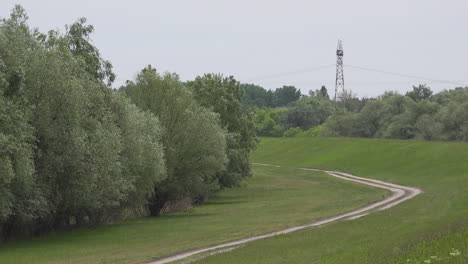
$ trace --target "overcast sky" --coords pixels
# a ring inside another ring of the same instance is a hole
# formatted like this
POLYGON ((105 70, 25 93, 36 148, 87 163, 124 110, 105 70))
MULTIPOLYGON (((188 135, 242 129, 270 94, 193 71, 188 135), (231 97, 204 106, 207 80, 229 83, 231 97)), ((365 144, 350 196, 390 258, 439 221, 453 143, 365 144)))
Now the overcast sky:
POLYGON ((436 91, 454 88, 455 84, 437 82, 433 80, 444 80, 468 85, 468 0, 389 0, 385 1, 375 0, 347 1, 319 0, 179 0, 153 1, 83 0, 77 1, 55 0, 0 0, 0 16, 5 18, 16 3, 26 8, 30 18, 30 25, 44 31, 51 29, 63 29, 65 24, 70 24, 80 17, 86 17, 89 23, 95 26, 93 41, 104 57, 112 62, 117 76, 116 86, 131 78, 148 63, 160 71, 177 72, 184 81, 207 72, 215 72, 234 76, 242 82, 253 82, 272 89, 285 85, 294 85, 304 92, 326 85, 331 95, 334 89, 335 73, 336 49, 337 39, 344 39, 345 87, 360 96, 375 96, 386 90, 404 92, 411 89, 412 84, 427 83, 436 91), (432 80, 401 77, 347 67, 345 64, 428 78, 432 80), (329 65, 318 71, 313 68, 329 65))

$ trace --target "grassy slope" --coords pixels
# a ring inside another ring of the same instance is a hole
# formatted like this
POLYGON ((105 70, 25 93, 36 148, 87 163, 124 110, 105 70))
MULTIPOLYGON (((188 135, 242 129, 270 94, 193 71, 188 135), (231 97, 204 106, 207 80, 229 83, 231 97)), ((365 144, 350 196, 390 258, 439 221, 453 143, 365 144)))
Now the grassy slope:
POLYGON ((141 218, 118 224, 109 225, 93 229, 81 229, 68 232, 62 232, 48 237, 6 244, 0 247, 0 264, 46 263, 136 263, 177 252, 263 233, 313 221, 356 208, 376 199, 380 199, 386 192, 382 190, 336 179, 322 173, 301 171, 295 169, 254 166, 254 177, 249 179, 247 187, 225 190, 212 197, 206 205, 197 207, 188 212, 178 213, 157 218, 141 218))
POLYGON ((362 176, 422 188, 424 193, 391 209, 373 214, 353 221, 338 222, 319 229, 309 229, 291 234, 255 242, 233 252, 210 257, 200 262, 207 263, 371 263, 406 263, 407 258, 413 263, 422 263, 433 255, 444 258, 441 263, 468 263, 468 236, 464 236, 468 222, 468 143, 402 141, 369 139, 333 138, 264 138, 253 158, 253 162, 271 163, 281 165, 333 169, 352 173, 362 176), (450 247, 459 247, 461 256, 448 256, 450 247))

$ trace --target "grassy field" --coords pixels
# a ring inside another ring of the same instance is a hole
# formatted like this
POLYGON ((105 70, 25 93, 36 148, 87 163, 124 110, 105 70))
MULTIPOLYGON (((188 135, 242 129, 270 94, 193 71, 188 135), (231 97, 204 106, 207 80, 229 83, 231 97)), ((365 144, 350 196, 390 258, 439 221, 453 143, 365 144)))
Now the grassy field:
POLYGON ((356 208, 387 195, 386 191, 333 178, 323 173, 302 171, 295 169, 266 167, 253 165, 254 177, 249 179, 246 187, 224 190, 210 199, 208 203, 185 212, 168 215, 157 218, 140 218, 117 224, 108 225, 94 229, 84 228, 67 232, 61 232, 45 237, 9 243, 0 246, 0 264, 63 263, 83 264, 98 263, 140 263, 155 258, 182 251, 278 230, 288 227, 310 222, 356 208))
POLYGON ((320 228, 311 228, 290 234, 253 242, 244 247, 231 252, 203 259, 200 263, 370 263, 468 263, 468 143, 401 141, 391 140, 336 138, 264 138, 253 157, 254 162, 269 163, 281 165, 331 169, 349 172, 362 176, 422 188, 424 193, 391 209, 383 211, 352 221, 339 222, 320 228))

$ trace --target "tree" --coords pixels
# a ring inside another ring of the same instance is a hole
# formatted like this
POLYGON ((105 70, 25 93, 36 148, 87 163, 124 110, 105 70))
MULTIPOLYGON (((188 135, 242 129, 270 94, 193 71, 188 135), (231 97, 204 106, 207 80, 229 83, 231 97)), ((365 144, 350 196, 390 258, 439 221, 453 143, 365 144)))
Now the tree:
POLYGON ((34 165, 34 129, 31 123, 32 118, 30 105, 25 96, 26 89, 25 82, 25 65, 29 59, 29 52, 38 48, 27 24, 28 18, 24 9, 17 5, 12 11, 9 18, 0 20, 0 195, 0 241, 4 238, 13 234, 19 230, 24 230, 33 220, 46 214, 48 210, 43 193, 44 189, 39 185, 34 165))
POLYGON ((266 108, 260 109, 256 108, 254 114, 254 121, 256 129, 256 134, 259 136, 272 136, 277 137, 282 136, 285 129, 281 124, 280 126, 280 121, 287 112, 287 108, 266 108))
POLYGON ((284 132, 283 136, 286 137, 294 137, 298 135, 303 132, 301 128, 297 127, 293 127, 288 129, 284 132))
POLYGON ((273 97, 273 93, 271 90, 267 90, 260 86, 253 84, 240 84, 241 89, 242 89, 244 94, 241 101, 242 101, 242 105, 245 107, 251 107, 253 106, 261 108, 266 107, 272 106, 273 97))
POLYGON ((219 74, 206 74, 198 77, 193 81, 189 83, 197 102, 219 114, 222 126, 228 131, 227 144, 227 155, 229 162, 226 169, 220 176, 220 183, 224 186, 234 186, 239 185, 240 181, 251 174, 249 157, 251 149, 252 151, 256 144, 255 127, 253 121, 253 114, 243 111, 241 103, 243 92, 239 83, 232 76, 228 77, 224 77, 219 74))
POLYGON ((432 96, 432 92, 433 93, 430 88, 426 85, 425 84, 421 84, 417 86, 413 86, 413 91, 409 92, 406 93, 406 95, 415 101, 419 101, 427 99, 432 96))
POLYGON ((385 119, 384 116, 387 113, 383 110, 385 109, 385 104, 380 100, 369 100, 365 105, 357 116, 356 121, 357 123, 355 127, 355 131, 353 133, 354 136, 365 137, 374 137, 377 135, 381 128, 385 119))
POLYGON ((121 133, 123 148, 120 154, 122 167, 122 174, 127 177, 132 185, 127 195, 127 200, 123 202, 123 206, 130 209, 137 208, 146 205, 154 193, 155 186, 161 182, 166 176, 166 172, 164 158, 164 149, 161 140, 163 129, 157 117, 149 112, 143 111, 130 102, 130 100, 119 94, 113 94, 111 102, 111 110, 114 114, 114 118, 121 133))
POLYGON ((318 99, 322 99, 329 100, 329 97, 327 89, 325 86, 321 86, 321 88, 314 91, 312 90, 309 91, 309 97, 315 98, 318 99))
POLYGON ((277 107, 285 106, 290 103, 296 101, 301 97, 301 93, 300 90, 293 86, 284 86, 276 89, 273 94, 273 104, 276 108, 277 107))
POLYGON ((47 35, 39 33, 37 33, 38 40, 41 40, 42 44, 50 48, 67 49, 74 55, 77 60, 79 60, 85 70, 89 75, 89 77, 110 87, 114 81, 116 77, 115 73, 112 70, 113 66, 109 61, 102 58, 98 49, 91 42, 91 35, 94 31, 94 26, 86 24, 88 19, 84 18, 79 18, 75 23, 66 26, 66 33, 62 35, 57 31, 51 30, 47 35))
POLYGON ((320 90, 320 96, 326 99, 330 99, 329 98, 328 92, 325 86, 322 86, 320 90))
POLYGON ((149 210, 151 215, 158 216, 168 201, 189 197, 196 199, 202 199, 215 190, 219 188, 219 175, 226 167, 226 134, 220 123, 218 115, 199 105, 194 99, 190 90, 182 84, 176 74, 169 74, 160 75, 149 65, 139 73, 134 81, 129 81, 126 86, 121 89, 136 105, 145 111, 149 111, 158 117, 164 129, 162 140, 165 151, 165 157, 167 172, 167 177, 154 187, 154 193, 150 200, 149 210))
MULTIPOLYGON (((8 94, 7 98, 3 94, 10 89, 13 84, 5 80, 4 76, 5 64, 0 70, 0 194, 0 241, 5 237, 10 235, 19 226, 29 223, 34 219, 44 215, 47 210, 46 203, 43 194, 43 190, 39 187, 34 168, 33 158, 34 140, 33 129, 30 124, 31 118, 31 114, 20 93, 8 94)), ((23 86, 24 79, 21 79, 19 85, 23 86)), ((0 51, 2 46, 0 42, 0 51)))
POLYGON ((367 100, 368 99, 360 99, 350 90, 345 90, 343 91, 337 95, 338 99, 338 105, 348 111, 357 112, 359 112, 364 106, 367 100))
POLYGON ((443 128, 442 124, 436 121, 429 115, 426 114, 419 117, 415 125, 416 131, 416 138, 418 138, 426 140, 436 140, 441 138, 441 133, 443 128))
POLYGON ((0 21, 0 177, 0 188, 2 192, 0 199, 0 230, 2 237, 14 234, 39 232, 66 225, 95 224, 120 215, 124 208, 137 208, 146 204, 146 197, 152 194, 154 184, 164 176, 164 166, 160 141, 161 128, 156 118, 142 112, 104 85, 102 81, 92 74, 82 58, 70 49, 64 36, 54 31, 48 36, 28 28, 26 11, 17 5, 9 18, 0 21))
POLYGON ((327 118, 332 114, 333 108, 332 104, 328 101, 319 100, 315 99, 303 99, 305 100, 300 100, 294 103, 288 108, 287 112, 284 116, 280 121, 283 126, 288 129, 290 128, 299 127, 304 130, 306 130, 314 126, 324 123, 327 118))
POLYGON ((466 124, 468 121, 468 102, 460 103, 455 102, 451 101, 448 105, 442 106, 435 116, 434 115, 435 120, 443 124, 443 131, 444 139, 449 140, 464 140, 466 134, 465 133, 466 124))
POLYGON ((326 123, 325 123, 323 128, 320 132, 320 136, 333 137, 339 136, 342 137, 350 137, 355 136, 357 114, 352 112, 338 112, 328 118, 326 123))

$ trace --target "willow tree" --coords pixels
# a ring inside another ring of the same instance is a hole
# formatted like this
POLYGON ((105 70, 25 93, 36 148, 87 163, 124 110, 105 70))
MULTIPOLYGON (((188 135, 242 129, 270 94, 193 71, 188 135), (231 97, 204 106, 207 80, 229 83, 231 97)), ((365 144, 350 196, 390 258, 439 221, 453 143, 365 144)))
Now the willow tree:
POLYGON ((243 110, 241 102, 243 95, 243 91, 240 86, 239 82, 232 77, 224 77, 218 74, 208 74, 197 78, 189 84, 195 96, 197 102, 219 114, 222 126, 228 131, 227 140, 227 156, 229 161, 226 169, 219 175, 222 186, 230 187, 239 185, 242 179, 251 175, 250 163, 249 159, 250 153, 255 147, 256 141, 255 127, 252 114, 243 110))
MULTIPOLYGON (((0 189, 2 193, 0 200, 0 228, 11 230, 12 225, 19 225, 18 230, 48 229, 62 225, 101 222, 120 214, 124 208, 136 208, 146 205, 148 197, 152 197, 154 186, 165 176, 160 124, 155 116, 141 110, 106 86, 103 75, 97 75, 89 71, 97 60, 89 60, 89 56, 99 57, 99 53, 91 52, 86 56, 70 46, 69 35, 53 31, 46 35, 28 27, 26 12, 17 5, 9 18, 0 21, 0 189)), ((84 39, 88 41, 90 36, 85 34, 84 39)), ((73 34, 78 39, 80 34, 73 34)))
POLYGON ((158 74, 155 69, 148 66, 139 73, 134 81, 129 82, 121 90, 128 95, 137 106, 152 113, 158 117, 164 130, 162 141, 165 151, 165 157, 167 172, 167 176, 164 181, 156 185, 154 195, 150 201, 150 209, 151 215, 159 215, 167 201, 188 197, 195 199, 202 199, 215 190, 219 188, 218 174, 225 169, 226 161, 226 134, 220 123, 218 115, 198 105, 189 89, 182 84, 177 75, 168 73, 163 75, 158 74))

